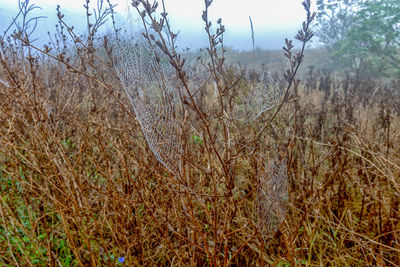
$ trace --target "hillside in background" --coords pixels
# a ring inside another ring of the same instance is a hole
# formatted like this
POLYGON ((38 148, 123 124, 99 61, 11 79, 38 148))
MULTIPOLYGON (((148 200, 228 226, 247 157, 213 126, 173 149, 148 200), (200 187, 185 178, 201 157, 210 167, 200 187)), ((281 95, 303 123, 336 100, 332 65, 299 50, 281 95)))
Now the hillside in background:
MULTIPOLYGON (((268 71, 272 72, 283 73, 288 67, 287 59, 284 55, 284 49, 276 50, 267 50, 257 49, 253 52, 254 51, 241 51, 228 49, 228 51, 226 54, 227 62, 231 64, 235 64, 239 63, 240 65, 249 69, 254 69, 258 71, 268 71)), ((312 66, 316 70, 322 70, 326 69, 326 65, 329 58, 325 49, 321 48, 310 48, 306 49, 303 66, 299 71, 299 76, 302 78, 306 78, 308 71, 308 67, 312 66)), ((283 41, 282 44, 283 47, 283 41)))

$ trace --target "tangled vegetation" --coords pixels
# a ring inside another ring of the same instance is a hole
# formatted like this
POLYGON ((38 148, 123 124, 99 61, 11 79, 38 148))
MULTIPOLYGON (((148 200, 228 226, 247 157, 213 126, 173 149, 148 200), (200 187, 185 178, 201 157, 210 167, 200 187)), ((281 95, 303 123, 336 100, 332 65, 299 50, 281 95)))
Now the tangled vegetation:
POLYGON ((144 33, 128 46, 113 18, 113 5, 107 0, 97 7, 96 16, 90 16, 89 1, 86 2, 89 35, 78 36, 58 9, 58 39, 42 48, 34 45, 29 38, 31 20, 0 41, 0 266, 170 266, 249 266, 400 266, 399 206, 400 202, 400 81, 380 81, 359 73, 340 76, 310 66, 300 81, 296 76, 306 54, 305 47, 313 35, 310 27, 315 15, 310 10, 310 1, 305 1, 306 20, 297 36, 303 46, 296 50, 289 39, 285 41, 284 54, 288 67, 283 73, 268 73, 228 63, 223 44, 224 25, 219 20, 215 30, 206 14, 213 1, 205 0, 203 19, 210 44, 205 54, 179 54, 175 45, 176 35, 169 26, 167 10, 145 0, 131 2, 143 21, 144 33), (114 24, 114 36, 99 36, 98 31, 108 17, 114 24))

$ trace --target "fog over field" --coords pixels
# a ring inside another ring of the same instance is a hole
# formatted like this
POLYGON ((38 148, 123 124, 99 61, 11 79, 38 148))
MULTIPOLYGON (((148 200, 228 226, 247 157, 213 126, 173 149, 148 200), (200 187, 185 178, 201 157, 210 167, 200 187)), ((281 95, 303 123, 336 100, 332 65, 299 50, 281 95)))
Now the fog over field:
MULTIPOLYGON (((250 0, 246 5, 236 0, 220 0, 215 2, 210 10, 210 16, 215 23, 220 16, 227 30, 224 36, 226 45, 239 50, 252 50, 252 43, 249 16, 251 16, 253 21, 255 34, 255 45, 260 48, 272 50, 281 49, 285 38, 293 38, 304 14, 299 0, 269 1, 250 0)), ((195 49, 207 46, 207 39, 204 29, 204 24, 201 19, 204 2, 200 0, 165 0, 167 11, 170 15, 171 23, 175 31, 180 32, 178 47, 195 49)), ((76 0, 70 1, 30 0, 30 3, 41 7, 41 10, 37 9, 33 14, 47 17, 40 20, 34 35, 38 39, 36 43, 43 44, 49 40, 47 32, 54 32, 57 21, 56 8, 57 4, 61 5, 61 10, 67 21, 82 33, 85 33, 86 18, 83 6, 85 0, 76 0)), ((18 12, 18 0, 3 0, 0 9, 0 33, 4 31, 18 12)), ((116 4, 117 20, 122 27, 129 20, 125 18, 133 16, 133 30, 140 30, 136 14, 132 15, 130 1, 126 0, 110 1, 116 4)), ((103 28, 104 31, 111 30, 111 24, 103 28)), ((90 4, 95 7, 94 1, 90 4)))

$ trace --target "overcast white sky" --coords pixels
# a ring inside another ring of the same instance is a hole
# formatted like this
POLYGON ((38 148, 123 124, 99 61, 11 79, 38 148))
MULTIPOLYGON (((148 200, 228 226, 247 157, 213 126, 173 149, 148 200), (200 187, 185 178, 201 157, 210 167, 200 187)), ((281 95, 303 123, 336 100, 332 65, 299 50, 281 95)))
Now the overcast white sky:
MULTIPOLYGON (((214 21, 221 17, 227 30, 226 39, 228 44, 240 49, 251 49, 251 36, 249 20, 250 15, 253 21, 256 38, 256 45, 260 47, 267 48, 276 47, 273 43, 277 42, 276 38, 283 40, 286 37, 292 38, 303 21, 305 16, 305 12, 301 4, 302 0, 214 0, 213 4, 210 9, 210 18, 214 21), (269 39, 270 44, 267 43, 269 39)), ((181 39, 192 39, 199 35, 203 34, 204 25, 201 19, 202 10, 204 9, 204 0, 165 0, 166 7, 175 30, 180 30, 181 34, 181 39)), ((30 0, 30 3, 34 3, 44 8, 42 13, 49 17, 55 16, 55 8, 58 3, 63 9, 69 13, 80 14, 84 14, 83 4, 86 0, 30 0)), ((125 18, 131 0, 111 0, 112 3, 118 4, 115 10, 125 18)), ((13 6, 17 7, 18 0, 0 0, 0 9, 9 8, 13 6)), ((196 46, 197 40, 189 41, 185 40, 184 45, 190 46, 192 45, 196 46)), ((78 19, 74 18, 73 22, 79 24, 78 19)), ((311 1, 315 10, 315 0, 311 1)), ((281 41, 276 45, 280 46, 283 42, 281 41)), ((50 22, 51 25, 54 29, 54 23, 50 22)), ((94 5, 96 0, 92 0, 94 5)))

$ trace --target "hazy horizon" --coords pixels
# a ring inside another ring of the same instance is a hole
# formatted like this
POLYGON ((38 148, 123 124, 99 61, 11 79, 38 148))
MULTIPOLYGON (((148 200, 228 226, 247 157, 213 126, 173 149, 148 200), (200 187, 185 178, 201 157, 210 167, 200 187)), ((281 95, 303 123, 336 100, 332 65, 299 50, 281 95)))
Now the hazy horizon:
MULTIPOLYGON (((238 50, 252 50, 252 43, 249 16, 251 16, 253 21, 255 34, 255 44, 257 48, 272 50, 281 49, 285 38, 293 39, 305 16, 305 12, 299 0, 263 1, 249 0, 245 5, 238 0, 215 0, 209 11, 210 19, 214 22, 221 17, 226 29, 224 36, 225 45, 238 50)), ((182 49, 187 48, 196 49, 207 46, 207 38, 204 29, 204 23, 201 18, 204 3, 203 0, 165 0, 166 7, 174 30, 180 33, 178 37, 178 46, 182 49)), ((43 9, 35 11, 34 15, 42 15, 48 17, 40 20, 34 37, 39 38, 38 43, 43 44, 49 41, 47 31, 53 33, 57 22, 56 9, 57 4, 61 5, 61 10, 65 15, 65 20, 76 29, 79 33, 84 34, 86 21, 84 5, 85 0, 54 1, 46 0, 30 0, 30 4, 36 4, 43 9)), ((10 23, 17 13, 18 1, 14 0, 2 0, 4 4, 0 8, 0 31, 3 32, 10 23)), ((122 28, 130 14, 137 18, 134 10, 128 8, 130 1, 126 0, 113 1, 118 4, 116 8, 118 26, 122 28)), ((111 24, 102 26, 103 33, 111 29, 111 24)), ((133 23, 133 31, 139 31, 140 23, 133 23)), ((91 7, 95 7, 94 0, 91 7)))

